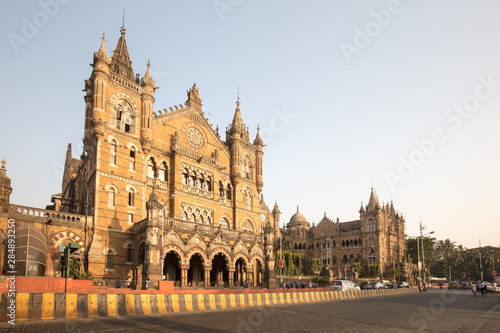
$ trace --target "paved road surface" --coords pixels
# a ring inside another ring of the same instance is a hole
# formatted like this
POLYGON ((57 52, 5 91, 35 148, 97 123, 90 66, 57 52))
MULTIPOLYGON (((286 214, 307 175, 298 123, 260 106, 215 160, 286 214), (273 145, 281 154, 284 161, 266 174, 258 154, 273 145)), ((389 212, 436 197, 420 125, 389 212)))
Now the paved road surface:
POLYGON ((0 332, 55 332, 60 333, 106 332, 113 333, 132 332, 136 333, 145 332, 271 332, 397 332, 500 332, 500 295, 474 296, 468 291, 433 290, 427 293, 391 296, 354 300, 278 306, 175 314, 146 315, 68 320, 56 320, 40 322, 18 322, 15 327, 5 323, 0 324, 0 332))

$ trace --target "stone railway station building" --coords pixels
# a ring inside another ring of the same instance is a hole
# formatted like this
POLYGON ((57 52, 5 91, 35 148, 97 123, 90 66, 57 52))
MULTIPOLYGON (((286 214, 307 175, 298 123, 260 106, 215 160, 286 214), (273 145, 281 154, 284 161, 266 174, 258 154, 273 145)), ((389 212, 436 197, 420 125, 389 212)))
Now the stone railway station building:
POLYGON ((396 211, 392 202, 382 206, 372 188, 369 201, 365 207, 362 202, 359 212, 361 219, 352 221, 340 222, 338 218, 334 220, 327 217, 326 213, 319 223, 311 225, 297 207, 297 213, 293 215, 282 232, 289 236, 293 252, 302 256, 307 255, 320 259, 322 268, 329 270, 334 277, 341 277, 344 273, 344 269, 349 270, 352 263, 365 261, 369 264, 379 265, 382 273, 386 269, 391 268, 400 269, 404 279, 408 279, 411 274, 411 270, 405 259, 405 221, 401 213, 396 211))
MULTIPOLYGON (((73 157, 68 144, 61 193, 52 196, 53 206, 41 209, 10 204, 11 188, 4 161, 1 168, 0 181, 0 244, 6 244, 9 220, 15 220, 18 235, 23 233, 25 245, 16 253, 19 275, 61 277, 61 247, 69 243, 79 243, 79 253, 85 268, 97 279, 131 278, 139 289, 147 278, 154 282, 163 278, 175 281, 177 285, 240 285, 244 283, 271 287, 275 285, 273 244, 279 233, 279 215, 269 210, 263 199, 263 141, 258 130, 253 141, 243 121, 238 97, 233 118, 222 138, 205 117, 198 88, 195 83, 188 91, 186 103, 160 111, 154 111, 156 85, 150 73, 149 62, 143 77, 134 73, 126 44, 124 27, 110 59, 106 49, 104 35, 99 49, 93 54, 92 71, 84 86, 85 97, 83 152, 79 158, 73 157)), ((0 267, 4 274, 9 271, 7 255, 0 257, 0 267)))

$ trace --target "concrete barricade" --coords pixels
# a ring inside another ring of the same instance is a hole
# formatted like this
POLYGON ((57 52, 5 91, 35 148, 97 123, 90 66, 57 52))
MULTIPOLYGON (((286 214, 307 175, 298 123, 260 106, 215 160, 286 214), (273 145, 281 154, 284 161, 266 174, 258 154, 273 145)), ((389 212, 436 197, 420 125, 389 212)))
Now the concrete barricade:
POLYGON ((0 322, 11 320, 14 312, 16 321, 37 320, 43 320, 59 318, 85 318, 101 316, 121 316, 128 315, 216 310, 231 308, 304 303, 329 301, 348 300, 369 297, 395 295, 419 292, 415 287, 408 289, 386 289, 338 292, 334 291, 277 292, 257 293, 183 294, 83 294, 71 293, 17 293, 15 297, 15 312, 9 310, 8 305, 11 304, 7 294, 1 294, 0 309, 0 322))

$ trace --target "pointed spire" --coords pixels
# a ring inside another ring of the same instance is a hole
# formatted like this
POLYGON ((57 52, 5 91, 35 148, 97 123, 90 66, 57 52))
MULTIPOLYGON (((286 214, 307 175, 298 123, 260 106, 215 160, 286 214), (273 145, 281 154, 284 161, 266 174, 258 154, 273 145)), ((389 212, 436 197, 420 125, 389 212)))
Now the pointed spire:
POLYGON ((151 63, 150 65, 150 61, 148 58, 147 66, 147 70, 144 76, 141 80, 141 86, 149 86, 155 88, 155 82, 152 78, 150 71, 151 63))
POLYGON ((260 135, 260 129, 258 124, 257 130, 257 134, 255 139, 253 143, 254 143, 254 145, 260 146, 264 146, 264 143, 260 135))
POLYGON ((373 187, 372 186, 369 202, 367 206, 366 211, 369 212, 374 211, 380 209, 380 205, 373 189, 373 187))
POLYGON ((297 205, 297 213, 299 213, 299 205, 297 205))
POLYGON ((275 204, 273 210, 273 214, 279 213, 280 211, 279 207, 277 203, 277 199, 275 202, 275 204))
POLYGON ((361 202, 361 206, 359 212, 360 214, 365 213, 365 209, 362 200, 361 202))
POLYGON ((249 134, 247 128, 242 119, 240 108, 239 87, 238 90, 238 95, 236 104, 236 108, 232 123, 228 128, 226 133, 228 137, 228 138, 234 135, 238 138, 239 137, 247 141, 249 141, 249 134))
POLYGON ((124 25, 120 28, 121 35, 118 41, 112 56, 111 61, 112 66, 111 71, 134 82, 134 72, 132 68, 132 62, 131 62, 125 38, 125 30, 124 25))
POLYGON ((105 41, 106 41, 105 37, 105 33, 103 31, 103 34, 101 38, 102 40, 101 45, 98 51, 94 53, 94 62, 95 64, 95 59, 101 60, 109 65, 111 62, 111 60, 108 55, 105 46, 105 41))
POLYGON ((0 175, 5 176, 6 176, 6 169, 5 165, 6 165, 5 159, 2 159, 1 163, 0 174, 0 175))

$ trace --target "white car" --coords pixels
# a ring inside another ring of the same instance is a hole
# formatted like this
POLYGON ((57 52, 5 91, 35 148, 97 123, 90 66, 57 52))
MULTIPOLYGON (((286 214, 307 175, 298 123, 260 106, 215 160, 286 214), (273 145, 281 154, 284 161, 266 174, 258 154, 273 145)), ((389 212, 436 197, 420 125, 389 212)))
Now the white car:
POLYGON ((335 282, 334 280, 330 286, 330 291, 337 291, 356 290, 360 290, 360 289, 359 285, 358 285, 352 281, 348 280, 336 280, 335 282))

